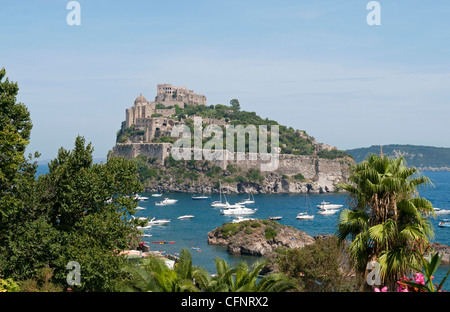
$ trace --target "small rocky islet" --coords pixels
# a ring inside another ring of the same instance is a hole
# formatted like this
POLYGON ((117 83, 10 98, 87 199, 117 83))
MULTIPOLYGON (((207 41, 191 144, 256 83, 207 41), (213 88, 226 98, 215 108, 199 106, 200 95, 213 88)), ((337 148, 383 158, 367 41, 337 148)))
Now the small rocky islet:
POLYGON ((228 253, 238 255, 266 256, 270 254, 280 247, 289 248, 301 248, 307 245, 314 243, 315 239, 304 232, 297 229, 291 226, 284 225, 274 220, 266 220, 252 219, 235 223, 225 223, 221 226, 207 233, 208 244, 213 245, 217 245, 227 247, 228 253))

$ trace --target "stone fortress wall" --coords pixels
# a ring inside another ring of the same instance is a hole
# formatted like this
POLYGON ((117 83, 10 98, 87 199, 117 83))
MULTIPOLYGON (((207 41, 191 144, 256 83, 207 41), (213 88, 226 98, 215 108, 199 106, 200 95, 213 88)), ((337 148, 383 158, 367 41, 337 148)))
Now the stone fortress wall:
MULTIPOLYGON (((263 174, 271 173, 278 176, 294 176, 300 173, 304 176, 306 180, 313 183, 313 188, 322 190, 322 192, 333 192, 337 183, 343 182, 348 178, 349 174, 348 170, 350 165, 347 161, 336 159, 338 160, 325 159, 314 156, 304 155, 278 154, 278 165, 274 167, 274 171, 262 171, 263 174)), ((130 144, 116 144, 113 150, 113 154, 118 157, 133 158, 140 154, 148 157, 155 158, 162 162, 171 154, 172 143, 132 143, 130 144)), ((261 171, 262 165, 270 163, 270 159, 257 155, 253 158, 249 158, 249 154, 245 154, 245 159, 241 160, 237 160, 237 152, 233 157, 225 151, 226 155, 220 160, 214 160, 211 162, 225 170, 228 163, 245 170, 254 169, 261 171)), ((301 193, 306 191, 304 183, 291 183, 287 187, 291 193, 301 193)), ((191 159, 195 159, 192 155, 191 159)))

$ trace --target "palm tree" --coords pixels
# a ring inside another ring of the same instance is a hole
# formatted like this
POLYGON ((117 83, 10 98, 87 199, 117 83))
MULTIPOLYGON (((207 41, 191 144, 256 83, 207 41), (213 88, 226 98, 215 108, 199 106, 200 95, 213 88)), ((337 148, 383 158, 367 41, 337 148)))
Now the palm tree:
POLYGON ((368 274, 366 267, 369 262, 376 261, 380 264, 380 274, 386 285, 393 286, 398 279, 409 271, 411 265, 415 266, 418 262, 417 256, 411 251, 415 240, 422 239, 428 242, 434 235, 432 226, 427 217, 435 214, 431 202, 418 196, 418 186, 429 184, 430 180, 426 177, 419 174, 417 169, 406 167, 404 158, 391 159, 383 156, 371 155, 363 162, 352 167, 348 185, 343 183, 339 186, 349 192, 349 209, 343 209, 338 220, 337 236, 342 241, 350 237, 349 252, 355 263, 355 270, 361 274, 368 274))
POLYGON ((122 268, 123 277, 122 281, 119 286, 119 290, 125 292, 141 292, 160 291, 160 288, 156 281, 153 277, 151 273, 142 266, 140 262, 130 261, 122 268))
POLYGON ((256 262, 250 269, 246 262, 241 262, 235 267, 230 267, 225 260, 218 258, 215 259, 216 269, 216 274, 210 282, 208 290, 210 291, 223 292, 282 292, 296 289, 296 284, 285 275, 280 273, 274 273, 266 275, 261 278, 259 275, 262 269, 267 263, 265 262, 256 262))
POLYGON ((170 269, 162 259, 154 258, 147 259, 143 262, 133 263, 129 263, 123 270, 125 277, 119 290, 126 291, 182 292, 279 292, 297 289, 295 285, 288 277, 281 273, 269 274, 261 278, 259 274, 266 263, 255 263, 250 269, 246 262, 241 262, 235 267, 230 267, 225 260, 218 258, 215 259, 216 269, 216 273, 213 277, 204 269, 192 265, 192 258, 190 253, 187 249, 183 249, 180 255, 180 259, 175 265, 174 269, 170 269))

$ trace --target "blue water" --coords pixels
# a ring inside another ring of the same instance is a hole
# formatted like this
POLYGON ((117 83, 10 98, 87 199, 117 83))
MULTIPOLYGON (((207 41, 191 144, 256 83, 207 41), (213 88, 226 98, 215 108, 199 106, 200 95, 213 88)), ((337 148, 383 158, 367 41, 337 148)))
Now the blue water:
MULTIPOLYGON (((155 217, 159 219, 170 219, 171 221, 168 225, 152 227, 143 231, 153 237, 144 237, 144 240, 151 249, 165 252, 167 254, 179 253, 183 248, 188 248, 191 252, 194 265, 205 267, 210 273, 215 273, 214 258, 219 257, 224 259, 231 265, 236 264, 240 261, 245 260, 250 264, 261 259, 257 257, 228 255, 226 248, 208 245, 207 240, 207 233, 226 222, 231 222, 235 217, 220 215, 220 208, 210 208, 210 200, 192 200, 192 194, 178 193, 166 194, 162 197, 153 197, 149 194, 143 193, 143 195, 150 198, 138 205, 146 209, 137 211, 136 217, 155 217), (165 206, 156 206, 155 202, 163 199, 164 196, 179 200, 176 204, 165 206), (176 218, 183 215, 195 215, 192 219, 179 220, 176 218), (176 241, 172 244, 154 244, 153 241, 176 241)), ((276 215, 282 216, 280 223, 292 226, 312 236, 320 234, 335 234, 338 214, 330 215, 317 215, 317 205, 324 201, 346 206, 347 194, 255 194, 255 205, 248 205, 249 208, 258 208, 255 214, 248 217, 263 219, 276 215), (313 220, 297 220, 296 215, 300 212, 306 211, 308 202, 308 213, 316 215, 313 220)), ((450 210, 450 172, 425 172, 424 174, 430 178, 434 186, 420 189, 420 195, 430 200, 434 207, 450 210)), ((444 218, 450 219, 450 214, 431 219, 435 233, 434 241, 450 246, 450 228, 439 227, 438 223, 444 218)), ((450 267, 442 265, 436 273, 434 281, 440 282, 450 267)), ((231 195, 226 195, 229 202, 233 203, 245 199, 247 195, 231 195)), ((450 277, 445 284, 445 289, 450 291, 450 277)), ((37 172, 43 174, 48 170, 46 165, 37 172)), ((218 200, 218 195, 212 194, 212 200, 218 200)))

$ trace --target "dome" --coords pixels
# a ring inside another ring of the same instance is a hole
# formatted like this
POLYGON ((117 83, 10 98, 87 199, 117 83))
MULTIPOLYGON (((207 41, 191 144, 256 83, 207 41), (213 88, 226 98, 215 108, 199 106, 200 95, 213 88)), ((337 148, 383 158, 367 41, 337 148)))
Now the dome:
POLYGON ((136 98, 134 103, 136 104, 140 102, 143 103, 147 103, 147 100, 142 94, 141 92, 140 95, 136 98))

